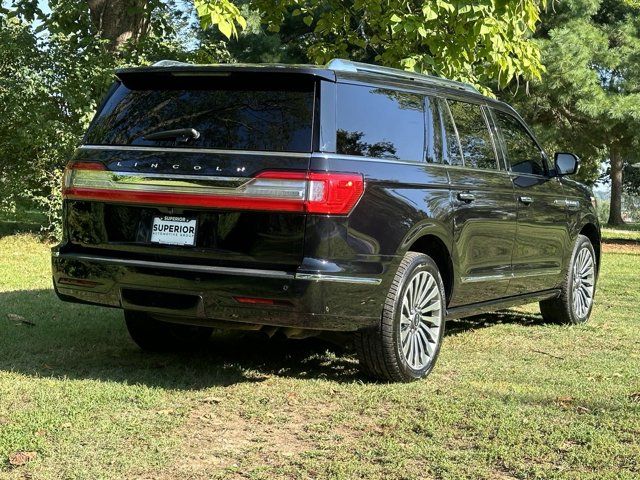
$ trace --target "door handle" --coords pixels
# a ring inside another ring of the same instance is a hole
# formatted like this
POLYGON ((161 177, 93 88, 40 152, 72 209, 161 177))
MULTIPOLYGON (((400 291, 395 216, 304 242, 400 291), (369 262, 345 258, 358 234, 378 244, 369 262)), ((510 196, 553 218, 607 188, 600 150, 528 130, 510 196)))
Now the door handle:
POLYGON ((579 209, 580 205, 580 202, 576 200, 554 200, 555 205, 564 207, 569 210, 575 210, 579 209))
POLYGON ((475 195, 471 193, 467 192, 461 192, 457 194, 457 198, 462 201, 466 202, 470 202, 475 200, 475 195))
POLYGON ((519 199, 520 202, 526 205, 528 205, 532 204, 534 200, 532 197, 526 196, 520 196, 519 199))

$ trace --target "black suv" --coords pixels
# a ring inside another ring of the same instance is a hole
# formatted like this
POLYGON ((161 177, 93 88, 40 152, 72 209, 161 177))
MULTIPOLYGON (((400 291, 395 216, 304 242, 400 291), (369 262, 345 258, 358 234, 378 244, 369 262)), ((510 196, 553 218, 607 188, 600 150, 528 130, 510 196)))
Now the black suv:
POLYGON ((198 66, 165 61, 150 67, 122 70, 66 170, 64 181, 64 238, 52 255, 54 287, 60 299, 122 308, 131 337, 143 350, 164 350, 205 341, 214 327, 280 331, 294 339, 329 331, 351 332, 364 370, 374 376, 396 382, 425 377, 434 366, 443 338, 445 320, 530 302, 539 302, 544 320, 572 323, 586 322, 591 312, 600 257, 600 230, 590 190, 566 177, 576 172, 579 160, 572 154, 558 152, 552 165, 525 123, 510 106, 479 94, 472 86, 439 78, 335 59, 325 67, 270 65, 198 66))

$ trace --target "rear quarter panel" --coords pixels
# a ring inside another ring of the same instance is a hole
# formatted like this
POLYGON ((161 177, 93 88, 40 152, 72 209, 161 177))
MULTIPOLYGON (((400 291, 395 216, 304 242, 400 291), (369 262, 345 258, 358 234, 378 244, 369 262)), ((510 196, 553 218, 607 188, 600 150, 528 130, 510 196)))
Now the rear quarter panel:
POLYGON ((367 298, 362 300, 380 311, 396 270, 403 255, 417 239, 426 234, 437 235, 450 249, 452 232, 451 219, 451 202, 447 171, 442 167, 414 162, 400 162, 332 154, 318 154, 312 156, 310 166, 311 171, 355 172, 363 174, 365 181, 365 191, 360 201, 348 217, 309 216, 307 222, 303 264, 301 268, 324 273, 345 273, 378 277, 382 279, 380 289, 371 289, 367 298))

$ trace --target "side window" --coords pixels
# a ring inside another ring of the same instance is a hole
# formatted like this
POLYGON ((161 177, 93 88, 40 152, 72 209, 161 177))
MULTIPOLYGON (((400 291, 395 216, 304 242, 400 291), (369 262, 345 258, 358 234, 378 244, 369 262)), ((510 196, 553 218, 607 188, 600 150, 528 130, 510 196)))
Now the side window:
POLYGON ((465 166, 470 167, 495 170, 497 167, 497 161, 489 129, 480 105, 457 101, 448 101, 457 129, 463 154, 464 162, 465 166))
POLYGON ((420 95, 380 88, 339 83, 337 97, 337 153, 362 156, 417 161, 423 161, 426 130, 425 123, 424 97, 420 95))
POLYGON ((441 119, 436 99, 429 97, 425 97, 426 123, 426 143, 425 158, 428 163, 442 163, 444 160, 443 152, 442 133, 443 131, 441 119))
POLYGON ((443 137, 443 155, 445 163, 461 166, 463 165, 463 161, 455 125, 453 122, 449 108, 446 100, 442 99, 438 99, 439 120, 443 137))
POLYGON ((541 175, 545 175, 545 169, 543 153, 520 121, 513 116, 500 111, 493 110, 497 125, 502 137, 506 151, 505 152, 513 172, 541 175))

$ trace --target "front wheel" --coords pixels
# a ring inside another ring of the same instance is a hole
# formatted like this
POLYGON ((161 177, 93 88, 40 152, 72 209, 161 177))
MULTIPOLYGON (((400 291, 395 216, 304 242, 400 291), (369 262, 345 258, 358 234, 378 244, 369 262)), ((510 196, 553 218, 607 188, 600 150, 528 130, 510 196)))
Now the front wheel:
POLYGON ((143 350, 151 352, 170 352, 202 347, 211 336, 213 329, 208 327, 197 326, 160 321, 143 312, 125 310, 124 314, 126 326, 133 341, 143 350))
POLYGON ((595 252, 589 239, 583 235, 579 235, 576 241, 572 255, 571 261, 561 288, 560 296, 540 302, 540 308, 544 321, 569 324, 577 324, 586 322, 590 317, 595 292, 597 268, 595 252))
POLYGON ((384 306, 380 324, 377 328, 358 332, 355 339, 356 348, 363 371, 373 377, 384 380, 396 382, 406 382, 425 377, 431 372, 438 356, 444 333, 444 324, 446 303, 443 283, 436 264, 429 256, 415 252, 408 252, 402 260, 389 291, 384 306))

